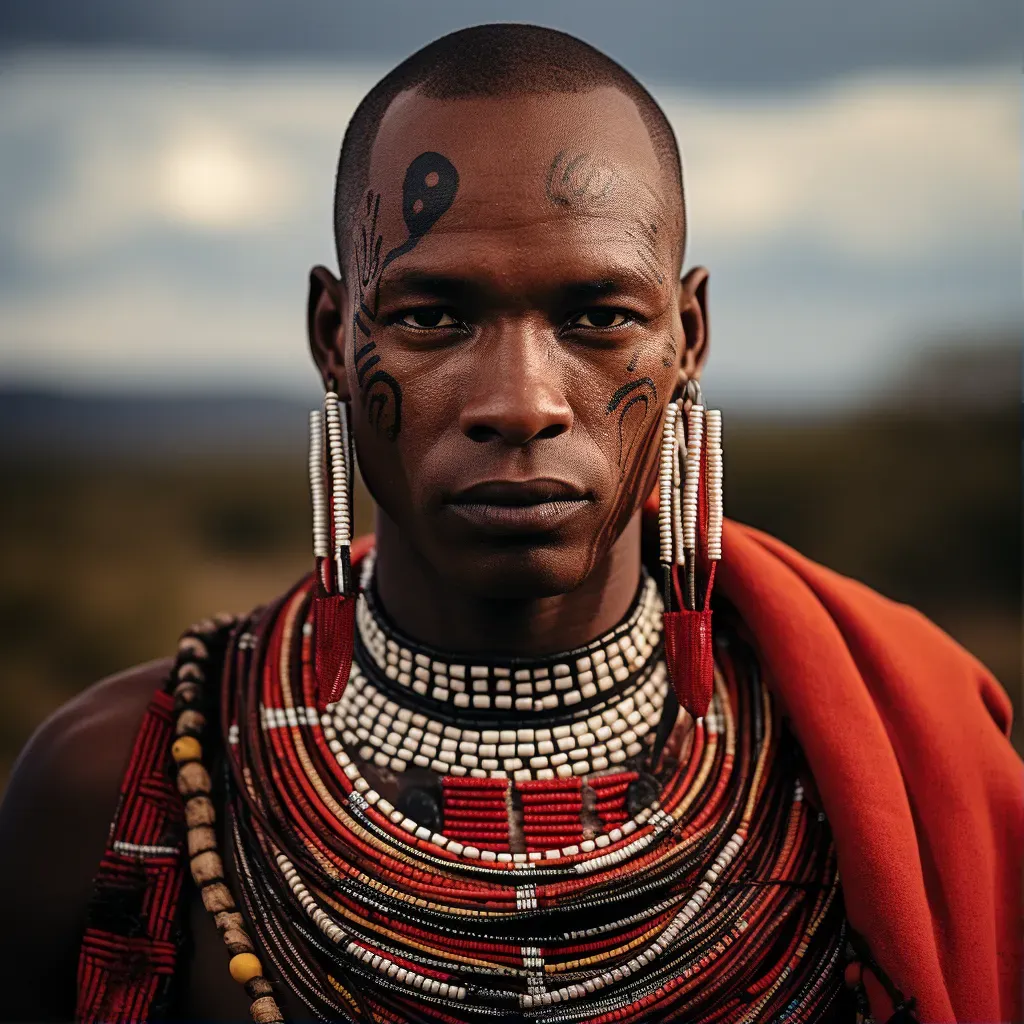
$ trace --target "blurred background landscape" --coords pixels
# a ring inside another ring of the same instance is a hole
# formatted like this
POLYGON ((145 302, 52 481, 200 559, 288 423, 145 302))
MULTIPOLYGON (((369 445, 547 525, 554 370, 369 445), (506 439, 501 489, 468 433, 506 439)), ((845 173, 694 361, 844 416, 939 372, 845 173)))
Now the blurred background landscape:
MULTIPOLYGON (((309 566, 308 503, 304 472, 305 412, 318 398, 303 335, 306 269, 332 260, 331 193, 339 137, 359 98, 393 63, 442 32, 484 20, 524 20, 566 29, 596 44, 631 69, 663 104, 683 147, 692 231, 687 261, 711 267, 712 354, 704 391, 725 409, 726 511, 931 616, 994 670, 1018 706, 1015 742, 1021 750, 1021 333, 1019 10, 1000 0, 873 0, 839 12, 808 0, 608 3, 378 0, 374 5, 308 0, 293 4, 215 0, 154 7, 99 0, 87 5, 13 0, 0 13, 0 789, 31 730, 62 701, 101 676, 168 652, 187 623, 216 609, 245 610, 272 597, 309 566)), ((367 528, 370 502, 357 504, 367 528)))

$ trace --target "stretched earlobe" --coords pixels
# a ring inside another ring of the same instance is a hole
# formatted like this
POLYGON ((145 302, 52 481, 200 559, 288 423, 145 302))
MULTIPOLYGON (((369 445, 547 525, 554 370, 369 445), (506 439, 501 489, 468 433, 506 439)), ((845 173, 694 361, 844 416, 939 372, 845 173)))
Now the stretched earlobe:
POLYGON ((307 333, 311 353, 326 390, 330 381, 334 381, 340 398, 347 401, 350 397, 345 369, 345 351, 348 334, 345 328, 344 312, 346 295, 344 285, 331 271, 322 266, 315 266, 310 270, 307 306, 307 333))
POLYGON ((679 286, 679 308, 684 334, 683 352, 679 372, 682 386, 687 380, 698 380, 709 351, 708 293, 709 272, 705 267, 695 267, 681 279, 679 286))

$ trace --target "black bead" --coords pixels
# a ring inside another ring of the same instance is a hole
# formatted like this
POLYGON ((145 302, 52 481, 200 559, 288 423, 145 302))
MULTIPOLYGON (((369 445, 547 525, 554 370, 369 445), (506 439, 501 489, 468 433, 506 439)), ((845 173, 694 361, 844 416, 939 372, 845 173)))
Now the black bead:
POLYGON ((439 832, 441 828, 441 817, 439 801, 429 789, 419 786, 409 786, 401 791, 395 802, 395 807, 409 818, 434 832, 439 832))
POLYGON ((660 796, 661 788, 656 778, 647 772, 640 774, 636 780, 629 785, 626 794, 626 808, 630 816, 634 816, 642 810, 648 807, 660 796))

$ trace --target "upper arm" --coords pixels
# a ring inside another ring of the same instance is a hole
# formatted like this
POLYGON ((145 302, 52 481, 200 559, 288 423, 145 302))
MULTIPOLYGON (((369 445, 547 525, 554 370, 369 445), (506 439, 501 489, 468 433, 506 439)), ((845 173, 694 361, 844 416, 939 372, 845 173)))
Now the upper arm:
POLYGON ((122 778, 145 707, 167 671, 168 662, 155 662, 100 682, 58 710, 35 733, 17 760, 0 808, 0 989, 4 994, 1 1015, 8 1020, 72 1019, 74 1012, 77 959, 93 879, 103 853, 122 778))

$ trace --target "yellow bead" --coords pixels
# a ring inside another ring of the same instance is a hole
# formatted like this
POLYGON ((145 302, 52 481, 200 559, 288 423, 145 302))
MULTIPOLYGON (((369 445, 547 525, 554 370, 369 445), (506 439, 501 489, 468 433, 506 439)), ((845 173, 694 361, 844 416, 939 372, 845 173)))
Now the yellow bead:
POLYGON ((243 985, 252 979, 262 975, 262 968, 259 960, 254 954, 245 952, 234 955, 229 964, 229 970, 232 977, 238 983, 243 985))
POLYGON ((196 760, 200 758, 202 753, 202 749, 199 742, 195 737, 189 736, 181 736, 172 744, 171 753, 174 760, 179 763, 185 761, 196 760))

